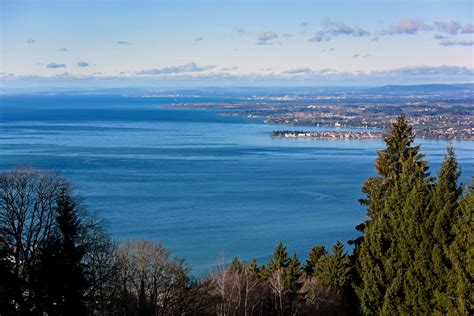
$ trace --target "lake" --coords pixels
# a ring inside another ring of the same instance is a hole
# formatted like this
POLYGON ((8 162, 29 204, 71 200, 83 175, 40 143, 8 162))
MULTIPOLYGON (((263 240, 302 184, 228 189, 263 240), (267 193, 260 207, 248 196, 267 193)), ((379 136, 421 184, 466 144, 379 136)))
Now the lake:
MULTIPOLYGON (((302 261, 313 244, 323 244, 329 247, 337 240, 345 242, 357 236, 354 227, 364 220, 364 209, 357 201, 364 196, 360 190, 365 179, 375 174, 374 165, 377 149, 383 148, 383 140, 323 140, 270 138, 272 130, 291 129, 286 126, 269 126, 260 121, 241 117, 221 116, 214 110, 177 110, 162 107, 173 103, 220 102, 220 98, 141 98, 102 96, 2 96, 0 100, 0 169, 5 170, 20 165, 31 165, 38 168, 58 171, 75 184, 89 210, 98 213, 108 221, 107 228, 116 239, 146 238, 162 242, 173 254, 183 258, 192 266, 194 275, 203 276, 223 257, 229 262, 234 256, 247 260, 255 256, 261 264, 265 263, 280 240, 286 244, 290 254, 296 252, 302 261)), ((454 141, 454 145, 463 171, 463 181, 469 183, 474 171, 474 141, 454 141)), ((447 141, 419 140, 435 174, 446 151, 447 141)), ((325 128, 310 128, 317 131, 325 128)))

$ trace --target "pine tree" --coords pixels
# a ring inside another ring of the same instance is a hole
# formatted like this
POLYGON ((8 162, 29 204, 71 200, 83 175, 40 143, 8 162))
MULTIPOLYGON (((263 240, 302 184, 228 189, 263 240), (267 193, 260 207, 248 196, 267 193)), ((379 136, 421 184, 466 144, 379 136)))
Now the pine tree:
POLYGON ((299 282, 299 279, 301 275, 301 265, 295 253, 289 262, 288 266, 284 272, 285 284, 286 288, 288 289, 290 293, 296 294, 298 291, 301 285, 299 282))
POLYGON ((447 313, 455 305, 447 289, 449 281, 453 276, 452 263, 449 257, 449 248, 453 241, 454 237, 453 226, 456 222, 459 216, 459 200, 462 194, 462 186, 457 182, 460 176, 460 172, 453 148, 448 146, 448 152, 439 171, 437 183, 431 188, 430 201, 430 208, 431 212, 427 228, 431 233, 431 240, 432 244, 431 255, 431 270, 433 275, 426 286, 431 286, 434 297, 433 301, 436 310, 442 313, 447 313))
POLYGON ((344 251, 344 246, 340 241, 336 241, 332 248, 332 254, 324 254, 319 260, 315 274, 322 284, 330 287, 341 293, 349 284, 352 267, 351 261, 344 251))
MULTIPOLYGON (((401 268, 401 252, 409 253, 401 248, 411 249, 409 246, 397 239, 409 224, 401 221, 404 212, 410 214, 410 218, 416 218, 405 202, 410 192, 415 188, 419 188, 412 193, 415 197, 425 187, 424 183, 429 175, 427 162, 423 160, 424 155, 420 154, 420 146, 412 146, 415 136, 411 128, 407 123, 405 117, 401 116, 393 123, 391 134, 385 137, 386 148, 378 152, 376 167, 379 176, 368 179, 364 184, 362 190, 368 197, 360 202, 367 207, 368 221, 358 227, 363 230, 363 237, 356 242, 355 256, 358 275, 355 290, 360 302, 361 312, 365 314, 379 314, 390 309, 387 303, 390 295, 400 288, 405 270, 401 268)), ((417 211, 423 213, 423 209, 417 211)))
MULTIPOLYGON (((416 314, 427 314, 432 309, 430 288, 427 283, 432 277, 430 265, 430 255, 432 246, 431 233, 427 228, 426 224, 429 218, 428 201, 428 182, 414 176, 408 169, 414 166, 406 161, 406 169, 402 174, 392 197, 399 201, 396 211, 391 213, 390 220, 393 224, 391 235, 389 236, 392 240, 392 246, 383 264, 388 282, 382 307, 382 313, 386 315, 415 313, 416 314)), ((391 205, 396 203, 392 200, 391 205)))
POLYGON ((237 257, 234 257, 228 268, 228 271, 234 273, 242 273, 245 269, 245 265, 243 262, 239 261, 237 257))
POLYGON ((248 265, 248 270, 255 273, 258 273, 257 259, 254 256, 251 261, 248 265))
POLYGON ((317 245, 313 247, 308 255, 306 262, 305 270, 308 275, 312 275, 315 272, 320 258, 327 253, 327 252, 324 246, 320 245, 317 245))
POLYGON ((453 243, 450 245, 447 253, 452 264, 451 272, 447 281, 447 293, 446 297, 451 300, 446 309, 446 314, 461 315, 474 315, 474 236, 473 232, 474 224, 474 179, 468 193, 467 193, 462 198, 458 208, 457 217, 451 231, 454 237, 453 243))
POLYGON ((281 241, 280 241, 274 251, 273 258, 269 261, 268 266, 268 267, 270 271, 283 270, 287 268, 289 264, 290 260, 286 248, 281 241))

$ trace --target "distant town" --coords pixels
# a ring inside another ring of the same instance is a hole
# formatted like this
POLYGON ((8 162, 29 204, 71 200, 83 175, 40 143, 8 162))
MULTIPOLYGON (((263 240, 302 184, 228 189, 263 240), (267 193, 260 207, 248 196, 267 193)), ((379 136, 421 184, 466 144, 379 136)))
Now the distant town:
POLYGON ((381 133, 363 132, 356 132, 346 131, 342 132, 336 131, 274 131, 271 136, 273 137, 288 138, 312 138, 335 139, 367 139, 382 138, 383 135, 381 133))
POLYGON ((174 104, 174 108, 209 108, 220 109, 222 115, 238 116, 242 115, 252 118, 262 119, 266 123, 280 125, 342 127, 375 129, 383 133, 388 131, 391 121, 401 114, 405 115, 418 137, 454 140, 474 140, 474 88, 472 84, 460 85, 387 86, 379 88, 333 91, 320 91, 312 93, 310 89, 300 92, 281 94, 253 95, 249 94, 241 97, 237 101, 227 102, 213 102, 174 104))

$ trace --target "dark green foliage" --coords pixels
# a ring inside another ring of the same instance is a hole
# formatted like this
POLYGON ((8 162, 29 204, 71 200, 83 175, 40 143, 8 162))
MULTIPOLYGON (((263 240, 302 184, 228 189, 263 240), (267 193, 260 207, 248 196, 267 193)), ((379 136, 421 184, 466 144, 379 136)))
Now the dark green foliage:
MULTIPOLYGON (((460 174, 453 148, 448 148, 448 153, 440 169, 437 181, 433 184, 433 179, 428 177, 428 166, 419 152, 419 146, 412 146, 414 135, 402 116, 393 125, 391 135, 385 138, 386 148, 380 151, 376 166, 379 176, 367 179, 362 190, 368 197, 361 202, 367 206, 367 214, 370 219, 358 227, 365 233, 356 243, 355 255, 357 275, 354 286, 359 301, 361 312, 368 315, 377 314, 389 315, 400 314, 429 314, 435 311, 441 314, 467 314, 473 298, 466 294, 457 296, 455 293, 468 293, 472 286, 466 286, 469 273, 464 268, 469 266, 467 258, 460 255, 456 266, 452 252, 455 241, 461 235, 460 227, 468 225, 459 218, 465 219, 466 207, 460 204, 462 190, 458 180, 460 174), (457 292, 453 288, 462 289, 457 292)), ((463 240, 459 247, 466 247, 468 240, 463 240)))
POLYGON ((427 163, 422 160, 423 155, 419 153, 419 146, 412 146, 415 137, 410 126, 408 126, 404 117, 400 117, 393 125, 391 134, 385 138, 386 148, 379 151, 376 166, 379 177, 369 178, 364 184, 362 191, 367 195, 366 199, 361 201, 367 208, 367 215, 369 219, 363 226, 364 233, 363 240, 356 248, 355 252, 357 257, 358 283, 355 288, 360 302, 362 312, 366 314, 378 314, 382 312, 390 313, 392 304, 396 304, 398 292, 406 272, 407 262, 403 263, 400 258, 409 257, 413 255, 410 251, 410 244, 416 243, 417 239, 412 240, 415 236, 408 235, 404 229, 408 229, 412 232, 419 232, 419 227, 406 227, 403 223, 410 223, 416 225, 422 221, 424 206, 416 203, 417 196, 426 196, 424 182, 427 176, 427 163))
POLYGON ((237 257, 234 257, 231 263, 228 268, 228 271, 234 273, 239 273, 243 272, 246 267, 245 263, 239 261, 237 257))
POLYGON ((268 264, 269 271, 282 270, 287 268, 290 261, 286 248, 281 241, 280 241, 276 248, 275 249, 273 255, 273 257, 268 264))
POLYGON ((452 228, 452 232, 454 239, 447 252, 452 264, 452 271, 451 276, 448 280, 448 284, 447 297, 453 301, 449 311, 455 314, 473 315, 474 311, 474 215, 474 180, 468 193, 461 199, 459 209, 458 216, 452 228))
POLYGON ((284 273, 285 285, 289 292, 295 295, 298 291, 301 285, 299 281, 299 279, 302 273, 300 263, 296 256, 296 254, 294 254, 289 263, 284 273))
POLYGON ((400 116, 392 125, 391 134, 384 138, 386 149, 378 151, 378 158, 376 164, 376 169, 383 180, 390 180, 384 182, 396 181, 402 173, 406 172, 406 167, 410 167, 413 176, 424 178, 427 176, 428 165, 426 161, 422 160, 424 155, 420 153, 420 146, 412 146, 415 139, 415 134, 414 134, 411 126, 409 126, 404 116, 400 116), (405 165, 404 162, 409 162, 409 165, 405 165))
POLYGON ((344 246, 339 240, 333 245, 331 254, 326 253, 320 257, 314 274, 320 281, 324 285, 332 288, 339 292, 341 292, 349 285, 352 267, 352 264, 349 258, 344 251, 344 246))
POLYGON ((305 272, 309 275, 311 275, 316 271, 318 263, 321 257, 327 253, 327 252, 324 246, 320 245, 315 245, 311 250, 306 261, 305 272))
POLYGON ((253 257, 247 268, 248 268, 248 270, 254 273, 258 273, 257 260, 255 257, 253 257))

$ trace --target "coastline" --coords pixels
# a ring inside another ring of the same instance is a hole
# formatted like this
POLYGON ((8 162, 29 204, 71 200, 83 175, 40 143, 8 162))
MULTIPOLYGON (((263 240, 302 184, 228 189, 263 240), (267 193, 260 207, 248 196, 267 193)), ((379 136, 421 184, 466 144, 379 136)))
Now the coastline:
POLYGON ((271 137, 276 138, 298 138, 321 139, 338 139, 351 140, 355 139, 359 140, 370 139, 380 139, 384 137, 382 133, 363 132, 341 131, 291 131, 287 130, 285 131, 273 131, 271 137))

